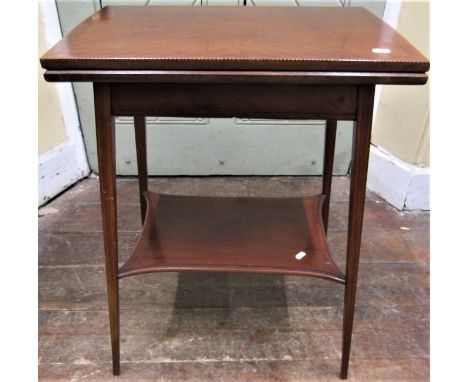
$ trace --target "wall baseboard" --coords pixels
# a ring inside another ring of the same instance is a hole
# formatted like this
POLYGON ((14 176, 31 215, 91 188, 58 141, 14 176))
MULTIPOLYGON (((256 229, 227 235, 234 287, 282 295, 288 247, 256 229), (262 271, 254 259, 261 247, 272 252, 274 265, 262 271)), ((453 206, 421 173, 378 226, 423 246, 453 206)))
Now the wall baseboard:
POLYGON ((430 169, 416 166, 403 161, 388 152, 382 148, 372 145, 370 150, 369 167, 367 185, 368 189, 374 192, 399 210, 430 210, 429 186, 430 182, 430 169))
POLYGON ((38 174, 38 205, 40 206, 44 204, 49 200, 79 180, 85 177, 89 174, 89 168, 81 152, 81 148, 67 139, 67 140, 39 157, 38 174))

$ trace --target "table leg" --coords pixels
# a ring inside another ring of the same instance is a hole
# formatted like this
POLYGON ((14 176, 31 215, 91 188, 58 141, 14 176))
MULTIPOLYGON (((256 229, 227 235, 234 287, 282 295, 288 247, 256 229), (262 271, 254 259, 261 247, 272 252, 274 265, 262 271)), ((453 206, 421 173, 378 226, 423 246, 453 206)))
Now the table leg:
POLYGON ((134 123, 135 133, 136 147, 137 161, 138 167, 139 189, 140 199, 141 215, 142 223, 143 223, 145 218, 146 212, 146 201, 144 197, 144 192, 148 190, 147 156, 146 151, 147 148, 146 143, 146 125, 144 116, 134 116, 134 123))
POLYGON ((325 128, 324 157, 323 173, 322 186, 322 194, 327 195, 323 205, 322 215, 325 232, 327 232, 328 227, 329 211, 331 191, 334 157, 336 136, 337 124, 337 120, 327 120, 325 128))
POLYGON ((352 333, 356 292, 359 258, 366 189, 366 185, 368 164, 371 136, 374 90, 374 86, 363 86, 359 88, 357 118, 354 129, 353 156, 351 170, 350 201, 348 223, 347 253, 346 268, 346 277, 343 322, 343 332, 342 355, 340 378, 346 379, 348 370, 352 333))
POLYGON ((118 270, 117 212, 116 197, 115 158, 115 134, 114 119, 111 113, 110 85, 106 83, 94 83, 94 95, 96 128, 98 163, 99 169, 100 191, 103 231, 106 271, 109 316, 112 352, 113 370, 113 375, 119 375, 120 371, 119 297, 118 270))

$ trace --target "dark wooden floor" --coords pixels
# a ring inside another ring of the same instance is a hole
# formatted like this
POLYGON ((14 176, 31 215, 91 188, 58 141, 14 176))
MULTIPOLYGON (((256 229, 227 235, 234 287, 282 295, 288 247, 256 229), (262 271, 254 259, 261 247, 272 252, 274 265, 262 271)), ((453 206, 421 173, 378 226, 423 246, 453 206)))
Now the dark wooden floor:
MULTIPOLYGON (((122 376, 111 377, 110 338, 108 328, 101 224, 97 179, 89 179, 81 182, 39 211, 39 375, 41 380, 70 381, 338 381, 342 322, 343 286, 319 279, 289 276, 204 273, 164 273, 136 276, 121 280, 122 376)), ((399 212, 374 195, 369 193, 366 208, 355 323, 349 381, 428 381, 429 375, 429 214, 424 212, 399 212)), ((302 177, 244 178, 163 178, 150 181, 150 189, 162 192, 192 195, 286 196, 313 195, 319 191, 319 179, 302 177)), ((128 256, 136 240, 141 225, 136 179, 120 179, 118 183, 119 228, 121 261, 128 256)), ((335 178, 332 198, 329 240, 336 262, 344 269, 347 216, 348 178, 335 178)))

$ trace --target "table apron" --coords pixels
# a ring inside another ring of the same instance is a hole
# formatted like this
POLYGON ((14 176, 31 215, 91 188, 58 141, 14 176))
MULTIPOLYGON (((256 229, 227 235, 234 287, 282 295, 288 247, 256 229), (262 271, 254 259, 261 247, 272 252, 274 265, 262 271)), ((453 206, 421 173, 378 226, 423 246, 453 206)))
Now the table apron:
POLYGON ((305 85, 265 84, 236 84, 214 83, 209 84, 189 83, 111 83, 110 87, 111 91, 111 110, 113 115, 120 116, 143 115, 147 116, 225 118, 269 118, 292 119, 329 119, 356 120, 358 86, 348 85, 305 85))

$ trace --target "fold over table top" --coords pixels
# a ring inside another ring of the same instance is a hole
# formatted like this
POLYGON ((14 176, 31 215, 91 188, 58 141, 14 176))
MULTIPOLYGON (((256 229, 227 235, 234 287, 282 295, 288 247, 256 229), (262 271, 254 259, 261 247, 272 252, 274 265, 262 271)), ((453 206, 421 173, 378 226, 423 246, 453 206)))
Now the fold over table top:
POLYGON ((163 7, 116 6, 105 8, 88 18, 45 54, 40 60, 45 69, 105 69, 136 70, 140 69, 161 70, 195 69, 200 70, 305 70, 376 71, 425 72, 429 66, 428 60, 392 28, 363 8, 275 7, 163 7))

